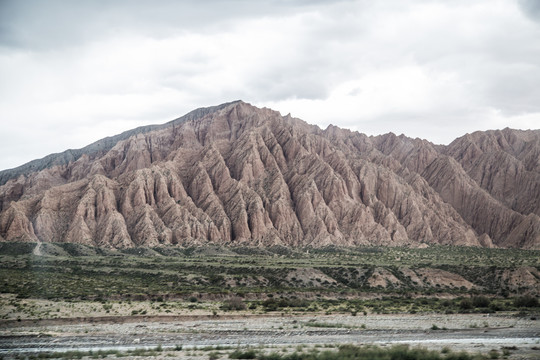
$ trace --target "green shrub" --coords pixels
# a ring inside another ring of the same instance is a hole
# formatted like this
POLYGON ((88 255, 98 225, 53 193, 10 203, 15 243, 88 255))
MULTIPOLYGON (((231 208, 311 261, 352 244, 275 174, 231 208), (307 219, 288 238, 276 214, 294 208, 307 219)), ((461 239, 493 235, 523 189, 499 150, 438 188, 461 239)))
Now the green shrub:
POLYGON ((469 310, 473 308, 473 303, 470 298, 465 298, 461 300, 459 306, 462 310, 469 310))
POLYGON ((271 298, 264 300, 262 304, 266 311, 274 311, 278 309, 278 303, 275 299, 271 298))
POLYGON ((232 359, 255 359, 257 358, 257 354, 254 349, 253 351, 252 349, 244 351, 238 349, 233 352, 229 354, 229 358, 232 359))
POLYGON ((472 305, 477 308, 487 308, 490 304, 491 300, 484 296, 476 296, 472 298, 472 305))
POLYGON ((445 307, 447 308, 452 306, 452 301, 447 299, 444 300, 440 302, 441 306, 445 307))
POLYGON ((281 354, 274 352, 267 355, 259 355, 258 359, 261 360, 283 360, 284 358, 281 354))
POLYGON ((524 295, 514 299, 514 305, 517 307, 538 307, 539 303, 537 298, 530 295, 524 295))
POLYGON ((246 306, 242 299, 238 297, 234 297, 224 301, 223 305, 221 307, 222 310, 237 310, 237 311, 246 309, 246 306))

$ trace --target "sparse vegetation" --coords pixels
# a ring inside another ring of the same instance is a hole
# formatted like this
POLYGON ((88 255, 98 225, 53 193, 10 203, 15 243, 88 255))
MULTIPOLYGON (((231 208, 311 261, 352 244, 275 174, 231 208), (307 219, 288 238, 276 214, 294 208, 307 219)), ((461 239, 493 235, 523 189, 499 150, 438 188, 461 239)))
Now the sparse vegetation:
POLYGON ((356 328, 360 328, 358 327, 357 327, 340 323, 317 322, 316 322, 309 322, 302 324, 307 327, 326 328, 342 328, 347 329, 356 328))
POLYGON ((228 311, 300 312, 347 313, 353 315, 436 312, 449 314, 461 312, 538 311, 538 298, 532 295, 517 296, 528 290, 520 283, 517 288, 497 279, 501 273, 522 266, 538 270, 540 266, 540 252, 509 249, 489 249, 436 246, 424 249, 368 247, 347 249, 332 247, 321 249, 291 249, 280 247, 261 249, 245 247, 221 248, 217 247, 134 249, 113 251, 74 244, 42 244, 43 256, 32 256, 33 243, 0 243, 0 293, 14 296, 1 298, 2 318, 52 318, 65 316, 64 310, 48 308, 41 309, 29 300, 36 299, 90 304, 96 313, 133 315, 172 314, 181 309, 204 310, 217 315, 217 310, 228 311), (433 283, 427 278, 431 270, 453 274, 480 287, 470 288, 451 283, 433 283), (375 274, 392 276, 399 282, 386 282, 386 286, 370 286, 370 280, 375 274), (222 299, 212 305, 206 299, 222 299), (151 302, 150 306, 136 306, 143 302, 151 302))
POLYGON ((164 351, 159 345, 158 347, 150 349, 141 348, 125 351, 115 350, 84 351, 74 350, 62 352, 41 352, 37 354, 24 357, 22 357, 30 360, 43 359, 81 359, 84 357, 91 357, 92 359, 105 358, 110 356, 114 356, 117 358, 130 356, 139 357, 154 357, 164 351))
POLYGON ((256 359, 257 357, 257 353, 254 349, 242 350, 239 349, 229 354, 229 358, 232 359, 256 359))
POLYGON ((406 345, 398 345, 387 348, 383 348, 376 346, 370 346, 340 345, 337 350, 331 350, 319 351, 317 348, 305 353, 303 347, 297 348, 295 352, 289 354, 273 352, 268 354, 251 349, 245 350, 236 350, 228 356, 232 359, 248 359, 271 360, 354 360, 358 359, 367 360, 409 359, 428 360, 474 360, 497 359, 499 355, 498 351, 492 349, 487 356, 479 354, 472 355, 465 352, 454 353, 449 348, 445 348, 440 352, 419 347, 412 348, 406 345))
MULTIPOLYGON (((497 359, 501 357, 501 353, 496 349, 491 349, 488 353, 483 355, 479 353, 473 354, 465 352, 454 352, 448 347, 444 347, 439 351, 431 350, 421 347, 411 347, 407 345, 396 345, 389 347, 382 347, 371 345, 340 345, 327 344, 310 347, 301 345, 288 348, 284 348, 277 352, 271 348, 261 348, 242 347, 232 348, 225 346, 195 348, 190 351, 186 351, 185 355, 189 357, 198 356, 206 356, 211 360, 227 358, 232 359, 286 360, 385 360, 392 359, 445 360, 478 360, 497 359)), ((181 347, 168 350, 163 349, 159 346, 151 349, 139 348, 125 351, 115 350, 83 351, 76 350, 61 352, 43 352, 22 357, 30 360, 45 359, 72 359, 93 358, 91 359, 134 357, 148 358, 157 356, 178 357, 177 352, 183 351, 181 347)), ((504 357, 510 355, 510 350, 516 350, 516 348, 502 348, 504 357)))

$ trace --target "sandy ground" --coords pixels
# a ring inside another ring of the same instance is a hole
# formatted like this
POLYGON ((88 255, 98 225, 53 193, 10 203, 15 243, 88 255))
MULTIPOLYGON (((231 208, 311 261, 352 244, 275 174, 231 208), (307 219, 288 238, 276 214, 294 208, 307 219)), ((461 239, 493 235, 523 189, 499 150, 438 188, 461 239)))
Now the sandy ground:
MULTIPOLYGON (((164 350, 159 357, 191 358, 208 358, 211 348, 216 346, 233 348, 249 346, 260 347, 267 352, 279 351, 288 352, 297 350, 299 346, 306 345, 305 349, 343 344, 375 344, 381 346, 389 346, 393 344, 407 344, 438 350, 446 347, 454 351, 480 352, 485 354, 494 349, 502 353, 506 347, 510 359, 540 359, 540 320, 512 315, 459 314, 447 315, 404 314, 355 316, 347 315, 307 315, 297 316, 280 314, 267 316, 243 314, 230 315, 226 314, 215 317, 210 315, 140 316, 54 319, 37 321, 29 320, 3 320, 0 324, 0 356, 12 358, 18 355, 52 351, 64 351, 71 350, 92 351, 113 349, 123 351, 139 348, 149 348, 161 346, 164 350)), ((220 356, 227 359, 227 349, 220 349, 220 356)))

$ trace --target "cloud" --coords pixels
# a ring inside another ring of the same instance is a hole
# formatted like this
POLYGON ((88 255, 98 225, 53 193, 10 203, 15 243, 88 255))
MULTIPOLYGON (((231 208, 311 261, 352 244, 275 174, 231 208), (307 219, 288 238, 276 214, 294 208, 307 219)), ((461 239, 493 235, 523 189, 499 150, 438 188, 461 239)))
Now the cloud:
MULTIPOLYGON (((284 110, 324 126, 331 123, 374 134, 386 131, 402 132, 411 136, 419 136, 441 143, 447 143, 456 137, 473 130, 510 126, 519 127, 532 125, 534 118, 539 124, 540 103, 534 100, 540 96, 537 84, 540 79, 540 70, 537 60, 540 56, 540 45, 533 39, 540 38, 538 26, 524 19, 520 10, 514 3, 505 1, 489 2, 476 1, 455 3, 433 2, 402 2, 398 8, 386 7, 383 12, 379 7, 364 8, 369 24, 358 30, 354 41, 344 37, 346 46, 335 53, 357 58, 353 66, 348 62, 339 63, 333 68, 345 71, 351 75, 349 79, 340 78, 337 85, 332 85, 328 99, 286 99, 270 102, 269 106, 284 110), (528 113, 526 122, 520 117, 528 113)), ((327 46, 322 39, 322 47, 327 46)))
POLYGON ((533 126, 540 113, 540 63, 540 25, 535 1, 485 0, 448 2, 423 0, 373 2, 363 1, 171 1, 133 1, 0 0, 0 117, 3 139, 0 152, 18 155, 0 158, 0 168, 11 167, 52 152, 83 146, 100 138, 137 126, 168 121, 197 107, 213 105, 241 98, 256 105, 270 107, 324 127, 330 123, 373 134, 391 131, 445 143, 466 132, 489 128, 533 126))
POLYGON ((518 2, 523 12, 532 20, 540 22, 540 4, 538 1, 534 0, 519 0, 518 2))
POLYGON ((166 38, 185 33, 199 32, 216 33, 244 19, 284 14, 330 2, 297 0, 285 1, 264 0, 255 2, 247 0, 188 0, 184 1, 166 0, 147 1, 143 0, 120 0, 112 2, 107 0, 27 0, 23 2, 16 0, 2 0, 0 16, 3 31, 0 36, 0 43, 16 47, 39 49, 54 49, 114 37, 120 34, 145 34, 157 38, 166 38))

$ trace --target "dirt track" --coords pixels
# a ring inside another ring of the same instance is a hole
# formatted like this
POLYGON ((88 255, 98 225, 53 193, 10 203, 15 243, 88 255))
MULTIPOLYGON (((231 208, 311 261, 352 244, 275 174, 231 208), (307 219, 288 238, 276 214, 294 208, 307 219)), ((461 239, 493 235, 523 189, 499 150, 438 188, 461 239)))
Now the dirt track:
POLYGON ((0 323, 0 355, 11 357, 19 354, 51 351, 116 349, 123 350, 154 347, 160 345, 166 350, 181 345, 186 349, 208 346, 258 346, 271 347, 304 344, 377 344, 383 346, 399 343, 418 345, 439 350, 445 346, 455 350, 486 353, 490 350, 505 347, 516 348, 510 358, 536 358, 540 355, 540 331, 540 323, 536 320, 506 315, 483 315, 479 314, 457 315, 404 315, 376 315, 360 316, 338 315, 286 316, 234 315, 214 317, 209 316, 118 317, 83 319, 59 319, 34 322, 28 321, 0 323))

